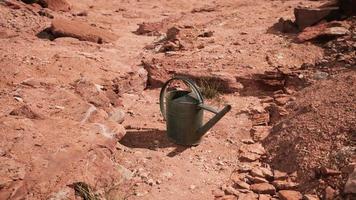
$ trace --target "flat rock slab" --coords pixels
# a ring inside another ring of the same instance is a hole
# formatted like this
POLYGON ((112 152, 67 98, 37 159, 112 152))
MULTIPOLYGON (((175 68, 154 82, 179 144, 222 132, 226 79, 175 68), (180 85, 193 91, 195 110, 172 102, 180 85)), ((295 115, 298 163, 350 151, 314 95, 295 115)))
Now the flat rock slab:
POLYGON ((278 195, 281 200, 301 200, 303 196, 302 195, 300 192, 291 190, 282 190, 278 192, 278 195))
POLYGON ((77 21, 73 21, 61 18, 57 18, 59 19, 54 19, 50 28, 50 32, 54 35, 55 38, 62 37, 71 37, 76 38, 83 41, 89 41, 97 43, 106 43, 115 41, 118 37, 116 35, 108 31, 95 27, 89 25, 89 24, 82 22, 77 21))
POLYGON ((350 33, 350 32, 345 26, 344 28, 345 25, 338 22, 329 22, 331 23, 326 23, 317 25, 312 27, 308 27, 303 30, 297 37, 297 41, 300 42, 304 42, 310 40, 315 39, 319 37, 324 36, 334 37, 346 35, 350 33))
POLYGON ((250 186, 250 189, 254 192, 260 194, 269 194, 274 195, 276 192, 276 190, 274 186, 268 183, 261 183, 257 184, 254 184, 250 186))
POLYGON ((334 12, 336 12, 340 9, 337 7, 326 7, 322 8, 295 8, 294 12, 296 20, 296 23, 300 30, 302 30, 305 28, 316 24, 330 15, 334 12))

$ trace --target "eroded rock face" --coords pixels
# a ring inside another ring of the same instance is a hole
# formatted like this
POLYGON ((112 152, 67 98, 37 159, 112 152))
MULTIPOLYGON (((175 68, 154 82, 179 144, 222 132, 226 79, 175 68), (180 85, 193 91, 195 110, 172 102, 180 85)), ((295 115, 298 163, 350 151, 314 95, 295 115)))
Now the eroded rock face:
POLYGON ((52 33, 55 38, 62 37, 71 37, 76 38, 83 41, 89 41, 97 43, 106 43, 115 41, 118 37, 116 35, 110 32, 96 27, 90 26, 90 25, 83 22, 67 20, 68 19, 59 18, 53 20, 50 29, 51 35, 52 33))

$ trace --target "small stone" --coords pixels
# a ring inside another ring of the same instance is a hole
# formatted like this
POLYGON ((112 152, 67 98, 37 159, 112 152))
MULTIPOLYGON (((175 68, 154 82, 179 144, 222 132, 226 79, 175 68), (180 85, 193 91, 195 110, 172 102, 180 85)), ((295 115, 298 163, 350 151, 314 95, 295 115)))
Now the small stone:
POLYGON ((233 186, 228 186, 224 185, 223 187, 222 185, 222 190, 224 190, 227 195, 233 195, 237 196, 239 195, 239 191, 232 187, 233 186))
POLYGON ((47 18, 53 19, 54 17, 52 13, 51 15, 51 11, 49 9, 45 8, 43 9, 42 9, 39 11, 38 12, 39 15, 42 16, 49 17, 47 18))
POLYGON ((249 190, 250 189, 250 185, 247 183, 243 181, 236 181, 235 183, 235 187, 243 189, 245 189, 249 190))
POLYGON ((251 182, 256 184, 257 183, 267 183, 269 182, 265 179, 261 177, 257 177, 247 176, 245 177, 251 182))
MULTIPOLYGON (((6 155, 6 151, 4 149, 0 148, 0 156, 5 156, 6 155)), ((1 187, 0 186, 0 188, 1 188, 1 187)))
POLYGON ((327 176, 331 176, 340 175, 341 173, 340 171, 331 169, 325 167, 321 167, 323 168, 320 168, 320 171, 322 175, 327 176))
POLYGON ((109 119, 110 119, 120 124, 124 121, 125 117, 125 112, 120 109, 117 109, 113 111, 110 115, 109 119))
POLYGON ((145 183, 151 186, 153 186, 155 183, 156 182, 152 179, 148 179, 145 183))
POLYGON ((239 199, 244 200, 256 200, 258 199, 258 195, 252 192, 247 192, 249 193, 244 193, 239 195, 239 199))
POLYGON ((190 185, 189 189, 192 190, 193 190, 197 187, 194 185, 190 185))
POLYGON ((251 171, 253 167, 249 164, 245 164, 247 163, 240 165, 238 169, 238 172, 242 173, 249 172, 251 171))
POLYGON ((243 194, 251 193, 251 191, 246 189, 236 189, 241 193, 245 193, 243 194))
POLYGON ((253 124, 254 126, 261 125, 267 125, 270 121, 270 117, 269 113, 256 113, 251 116, 252 125, 253 124))
POLYGON ((135 191, 134 194, 135 196, 142 197, 146 195, 147 194, 149 193, 147 191, 143 192, 141 192, 135 191))
POLYGON ((329 74, 325 72, 318 71, 314 73, 313 78, 317 80, 319 80, 326 79, 329 75, 329 74))
POLYGON ((269 133, 270 135, 271 127, 269 126, 254 126, 251 130, 250 132, 251 136, 252 137, 254 141, 261 141, 268 137, 269 133))
POLYGON ((76 16, 88 16, 88 11, 82 11, 78 13, 77 12, 76 16))
POLYGON ((233 195, 225 195, 223 196, 216 199, 217 200, 237 200, 237 197, 233 195))
POLYGON ((334 198, 337 194, 336 190, 329 186, 325 189, 324 198, 326 200, 333 200, 334 198))
POLYGON ((212 37, 214 32, 212 31, 206 31, 201 34, 197 36, 199 37, 212 37))
POLYGON ((265 178, 264 174, 263 173, 263 172, 260 167, 256 167, 254 168, 250 171, 250 175, 254 177, 258 177, 265 178))
POLYGON ((162 176, 168 179, 172 178, 173 177, 173 173, 169 172, 166 172, 162 173, 162 176))
POLYGON ((274 195, 276 192, 276 190, 274 186, 270 184, 266 183, 260 183, 258 184, 254 184, 250 186, 250 189, 254 192, 260 194, 269 194, 274 195))
POLYGON ((267 168, 261 167, 256 167, 252 169, 250 173, 252 176, 257 177, 265 178, 269 179, 273 179, 273 174, 271 170, 267 168))
POLYGON ((224 166, 224 162, 223 161, 219 161, 215 164, 219 166, 224 166))
POLYGON ((31 119, 42 119, 43 117, 33 111, 30 107, 31 106, 25 105, 22 106, 11 111, 9 114, 15 116, 20 116, 25 117, 31 119))
POLYGON ((254 144, 255 142, 251 139, 244 139, 240 141, 243 143, 246 144, 254 144))
POLYGON ((263 167, 259 168, 261 169, 263 174, 265 178, 269 179, 273 179, 273 173, 270 169, 263 167))
POLYGON ((282 190, 278 192, 278 197, 282 200, 301 200, 303 196, 302 195, 300 192, 291 190, 282 190))
POLYGON ((307 194, 305 196, 304 194, 303 200, 320 200, 318 196, 317 195, 307 194))
POLYGON ((266 150, 265 149, 262 145, 263 144, 257 143, 249 145, 245 146, 241 146, 243 147, 239 150, 244 151, 248 151, 248 152, 260 155, 262 155, 266 154, 266 150))
POLYGON ((291 99, 291 97, 287 96, 280 96, 282 97, 277 97, 274 99, 278 106, 279 105, 284 105, 290 101, 291 99))
POLYGON ((278 170, 274 170, 274 180, 283 180, 288 178, 288 174, 286 172, 282 172, 278 170))
POLYGON ((277 190, 287 190, 296 189, 298 186, 298 184, 294 182, 285 181, 281 180, 275 180, 277 181, 273 181, 272 184, 273 185, 275 186, 277 190))
POLYGON ((19 102, 23 102, 22 103, 24 102, 22 98, 20 97, 16 97, 15 95, 14 99, 19 102))
POLYGON ((271 200, 271 196, 269 195, 263 194, 259 194, 258 200, 271 200))
POLYGON ((251 162, 253 162, 257 160, 261 157, 260 155, 252 153, 244 152, 240 157, 239 159, 242 161, 251 162))
POLYGON ((214 196, 215 197, 221 197, 225 195, 224 191, 223 191, 219 189, 216 189, 212 191, 212 193, 214 196))

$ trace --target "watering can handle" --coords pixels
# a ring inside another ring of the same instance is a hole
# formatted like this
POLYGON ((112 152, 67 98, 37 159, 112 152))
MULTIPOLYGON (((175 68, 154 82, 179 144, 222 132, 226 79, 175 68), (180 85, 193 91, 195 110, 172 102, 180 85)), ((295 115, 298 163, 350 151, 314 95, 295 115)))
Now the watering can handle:
POLYGON ((168 87, 170 82, 171 82, 174 80, 180 80, 184 82, 197 96, 200 105, 204 103, 203 97, 198 87, 191 79, 181 76, 177 76, 167 81, 163 86, 160 93, 160 110, 165 120, 166 118, 166 112, 164 103, 165 93, 166 95, 166 90, 168 87))

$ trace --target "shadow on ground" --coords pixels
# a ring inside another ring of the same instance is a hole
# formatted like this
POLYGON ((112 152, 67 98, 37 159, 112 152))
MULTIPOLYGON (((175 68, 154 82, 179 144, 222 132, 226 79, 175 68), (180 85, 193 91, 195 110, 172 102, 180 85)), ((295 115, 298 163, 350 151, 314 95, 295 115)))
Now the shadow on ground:
POLYGON ((120 143, 125 146, 131 148, 143 148, 153 150, 161 149, 164 148, 175 147, 175 149, 167 154, 168 157, 173 157, 181 153, 190 147, 188 147, 177 145, 170 141, 166 134, 166 131, 155 129, 143 128, 145 129, 135 130, 137 129, 128 130, 124 137, 120 140, 120 143))
POLYGON ((250 77, 236 77, 237 82, 239 82, 244 86, 242 90, 239 91, 240 95, 243 96, 253 96, 257 97, 264 96, 269 96, 274 94, 272 93, 278 90, 282 90, 284 87, 285 81, 284 77, 280 76, 272 77, 267 77, 266 78, 264 74, 255 74, 250 77))

